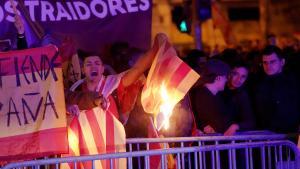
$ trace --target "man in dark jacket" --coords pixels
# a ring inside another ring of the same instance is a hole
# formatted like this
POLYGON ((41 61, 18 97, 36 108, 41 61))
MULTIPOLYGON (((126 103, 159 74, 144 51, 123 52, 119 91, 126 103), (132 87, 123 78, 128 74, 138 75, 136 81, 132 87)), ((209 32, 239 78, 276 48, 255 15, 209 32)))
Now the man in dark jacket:
POLYGON ((295 133, 299 131, 300 117, 300 97, 299 86, 296 80, 293 76, 283 73, 283 68, 285 64, 285 60, 280 49, 275 46, 268 46, 263 50, 262 57, 262 62, 265 74, 265 76, 262 81, 258 82, 255 93, 255 111, 257 124, 257 128, 259 129, 282 133, 295 133))
POLYGON ((196 122, 197 128, 208 134, 215 133, 224 133, 229 126, 231 125, 230 121, 227 116, 227 112, 224 103, 222 99, 218 94, 219 92, 224 90, 225 85, 227 81, 227 76, 230 70, 229 66, 225 63, 219 60, 209 60, 206 64, 203 71, 201 75, 200 83, 201 83, 199 88, 193 90, 193 100, 192 105, 195 115, 196 122))

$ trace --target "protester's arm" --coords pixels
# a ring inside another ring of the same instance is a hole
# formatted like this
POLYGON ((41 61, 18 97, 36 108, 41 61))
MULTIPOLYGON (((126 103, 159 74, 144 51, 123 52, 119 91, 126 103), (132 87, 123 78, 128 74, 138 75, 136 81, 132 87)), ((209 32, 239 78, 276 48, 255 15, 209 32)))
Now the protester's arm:
POLYGON ((122 78, 122 80, 121 82, 124 87, 126 87, 130 85, 140 78, 141 75, 148 69, 149 69, 161 44, 163 44, 166 40, 167 42, 167 38, 165 34, 158 34, 155 38, 153 46, 145 55, 139 58, 139 59, 133 67, 126 72, 122 78))
POLYGON ((18 34, 17 37, 17 49, 24 49, 28 48, 28 47, 25 35, 25 29, 24 24, 20 16, 21 15, 15 15, 15 26, 17 30, 18 34))

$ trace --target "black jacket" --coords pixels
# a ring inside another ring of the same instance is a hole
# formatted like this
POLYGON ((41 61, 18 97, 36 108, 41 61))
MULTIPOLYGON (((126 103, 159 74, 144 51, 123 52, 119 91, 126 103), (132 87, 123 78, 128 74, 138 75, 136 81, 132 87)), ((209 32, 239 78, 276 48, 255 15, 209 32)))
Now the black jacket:
POLYGON ((275 132, 286 133, 297 132, 299 128, 300 120, 300 97, 299 86, 297 82, 293 76, 286 75, 286 74, 281 73, 273 76, 266 76, 257 86, 255 93, 255 113, 257 125, 258 129, 266 130, 270 130, 275 132))
POLYGON ((241 131, 242 130, 253 130, 254 128, 254 116, 251 103, 247 92, 242 88, 235 89, 233 90, 226 88, 221 94, 224 100, 226 106, 228 110, 228 118, 235 123, 239 125, 241 131))
POLYGON ((193 92, 193 98, 192 105, 195 116, 196 123, 198 128, 202 130, 205 126, 209 125, 214 128, 214 130, 218 133, 224 133, 228 127, 232 124, 228 117, 228 113, 224 103, 222 99, 219 95, 214 95, 205 87, 199 87, 198 89, 194 89, 193 92))

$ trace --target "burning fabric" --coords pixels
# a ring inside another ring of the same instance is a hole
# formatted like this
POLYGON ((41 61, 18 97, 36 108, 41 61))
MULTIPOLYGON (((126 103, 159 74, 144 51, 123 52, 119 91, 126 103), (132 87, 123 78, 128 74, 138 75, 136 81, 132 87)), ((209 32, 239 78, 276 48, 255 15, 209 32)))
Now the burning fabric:
POLYGON ((175 49, 171 45, 166 36, 160 34, 160 47, 154 60, 147 78, 147 80, 142 92, 142 104, 145 111, 154 115, 154 122, 156 129, 160 130, 163 127, 168 128, 169 119, 172 113, 174 107, 185 95, 197 80, 200 76, 194 71, 185 63, 180 59, 177 56, 175 49))

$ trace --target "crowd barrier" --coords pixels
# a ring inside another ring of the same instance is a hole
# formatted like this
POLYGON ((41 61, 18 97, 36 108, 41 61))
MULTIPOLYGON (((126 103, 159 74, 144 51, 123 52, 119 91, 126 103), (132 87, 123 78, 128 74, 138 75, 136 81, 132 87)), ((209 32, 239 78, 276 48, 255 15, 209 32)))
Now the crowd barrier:
POLYGON ((87 156, 60 158, 54 158, 48 159, 27 161, 8 164, 1 169, 32 169, 48 168, 51 169, 59 169, 61 163, 75 163, 74 168, 76 168, 76 164, 89 161, 93 164, 91 168, 99 168, 94 164, 98 160, 105 160, 109 163, 108 167, 113 169, 113 161, 116 159, 127 159, 127 169, 137 168, 138 169, 153 169, 153 162, 159 163, 159 168, 165 169, 169 168, 186 169, 259 169, 300 169, 300 158, 299 151, 296 144, 286 139, 286 135, 278 134, 248 134, 233 136, 209 136, 193 137, 171 138, 149 138, 127 139, 127 152, 111 154, 103 154, 87 156), (157 161, 151 161, 155 156, 157 161))

